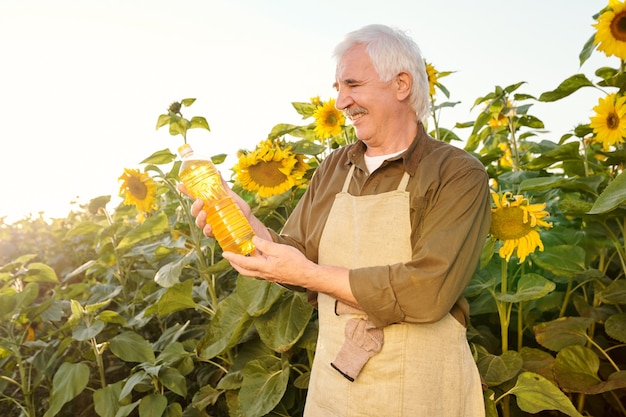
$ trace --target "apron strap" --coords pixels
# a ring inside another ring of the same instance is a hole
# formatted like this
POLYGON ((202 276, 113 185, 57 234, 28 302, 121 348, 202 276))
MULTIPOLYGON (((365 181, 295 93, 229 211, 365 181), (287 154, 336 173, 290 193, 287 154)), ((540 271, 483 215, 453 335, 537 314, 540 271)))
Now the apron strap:
POLYGON ((403 176, 398 187, 398 191, 406 191, 406 190, 410 177, 409 173, 405 171, 403 176))
POLYGON ((346 178, 341 192, 343 193, 347 193, 350 182, 352 178, 353 173, 355 169, 355 164, 352 164, 346 178))

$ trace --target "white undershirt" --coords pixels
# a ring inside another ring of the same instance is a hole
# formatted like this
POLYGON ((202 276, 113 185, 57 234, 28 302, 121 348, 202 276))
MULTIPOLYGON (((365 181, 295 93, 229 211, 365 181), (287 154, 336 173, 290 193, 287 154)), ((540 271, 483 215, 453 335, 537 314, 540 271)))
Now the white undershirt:
POLYGON ((380 167, 385 160, 393 157, 403 153, 406 149, 401 150, 401 151, 390 154, 383 155, 377 156, 370 156, 364 155, 365 163, 370 174, 380 167))

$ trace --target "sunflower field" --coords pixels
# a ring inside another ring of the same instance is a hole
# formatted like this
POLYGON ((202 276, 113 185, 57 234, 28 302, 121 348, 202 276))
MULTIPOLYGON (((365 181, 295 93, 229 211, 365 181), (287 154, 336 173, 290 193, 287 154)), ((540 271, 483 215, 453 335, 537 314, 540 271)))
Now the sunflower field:
MULTIPOLYGON (((167 148, 153 153, 135 167, 125 169, 119 178, 122 204, 109 210, 110 196, 100 196, 63 219, 28 218, 9 224, 0 218, 0 415, 7 417, 52 417, 57 416, 142 417, 301 416, 317 337, 317 315, 302 293, 240 275, 221 256, 219 244, 202 234, 190 213, 191 201, 177 191, 180 159, 167 148)), ((441 127, 439 112, 454 105, 442 80, 452 74, 427 63, 432 110, 427 127, 433 137, 462 146, 483 162, 491 178, 493 223, 477 269, 465 294, 470 302, 472 319, 467 336, 483 380, 486 416, 626 416, 626 175, 623 170, 626 159, 626 4, 613 0, 593 18, 595 31, 578 56, 582 66, 594 52, 615 59, 615 67, 597 67, 594 80, 576 73, 537 98, 522 91, 524 83, 496 87, 473 103, 481 111, 474 121, 441 127), (544 139, 544 123, 532 113, 533 103, 557 103, 584 88, 596 88, 604 93, 597 103, 588 104, 595 114, 555 140, 544 139)), ((253 150, 240 150, 229 183, 267 226, 279 232, 302 195, 316 167, 335 148, 354 142, 357 137, 331 98, 292 103, 303 124, 277 124, 253 150)), ((183 99, 172 104, 163 115, 155 115, 157 129, 167 129, 181 145, 190 130, 202 135, 211 129, 203 116, 186 117, 194 99, 183 99)), ((226 155, 214 155, 213 163, 222 164, 226 155)))

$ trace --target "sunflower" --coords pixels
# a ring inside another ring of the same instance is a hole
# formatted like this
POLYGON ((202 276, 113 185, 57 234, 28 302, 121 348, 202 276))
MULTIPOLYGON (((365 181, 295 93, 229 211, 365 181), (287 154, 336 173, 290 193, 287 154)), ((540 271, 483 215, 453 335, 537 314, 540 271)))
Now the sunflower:
POLYGON ((244 189, 255 192, 262 197, 269 197, 280 194, 294 187, 302 184, 306 181, 305 174, 310 167, 304 160, 302 155, 293 153, 290 146, 285 146, 277 140, 268 140, 261 142, 253 152, 240 152, 238 162, 232 169, 244 189))
POLYGON ((609 0, 608 8, 597 18, 597 23, 593 25, 597 30, 593 41, 599 51, 603 51, 606 56, 616 56, 622 60, 626 60, 626 4, 617 0, 609 0))
POLYGON ((512 168, 513 164, 512 154, 511 149, 508 142, 501 142, 498 144, 498 148, 503 152, 502 155, 499 160, 500 162, 500 166, 504 168, 512 168))
POLYGON ((345 124, 345 118, 342 112, 335 107, 336 99, 330 99, 329 101, 320 103, 312 115, 315 119, 315 131, 318 137, 324 139, 340 135, 345 124))
POLYGON ((495 129, 508 126, 508 118, 503 113, 493 114, 492 116, 488 122, 488 124, 491 128, 495 129))
POLYGON ((538 248, 542 252, 544 248, 538 232, 539 227, 551 228, 553 223, 544 222, 544 218, 549 217, 549 213, 544 210, 547 204, 530 204, 528 199, 520 195, 513 196, 510 192, 499 193, 491 192, 496 207, 492 209, 492 221, 490 232, 492 237, 503 242, 502 246, 499 250, 499 256, 509 261, 515 251, 519 259, 519 263, 523 263, 527 256, 538 248))
POLYGON ((624 142, 624 138, 626 135, 626 97, 617 97, 616 93, 607 95, 605 98, 600 98, 598 104, 593 109, 597 114, 589 119, 591 120, 590 126, 596 135, 594 140, 602 144, 604 150, 608 150, 611 145, 624 142))
POLYGON ((150 212, 156 208, 156 184, 150 176, 146 173, 142 173, 138 170, 125 168, 123 174, 119 177, 118 181, 122 181, 120 188, 119 195, 125 197, 124 204, 131 205, 135 205, 141 213, 146 213, 150 212))
POLYGON ((315 105, 313 106, 318 106, 322 104, 322 103, 319 96, 315 96, 317 97, 311 97, 310 100, 311 104, 315 105))
POLYGON ((429 94, 431 97, 435 95, 435 87, 438 83, 439 72, 438 74, 438 72, 432 64, 428 63, 426 63, 426 68, 427 76, 429 84, 429 94))
POLYGON ((501 100, 494 100, 490 102, 486 109, 491 115, 488 125, 493 129, 497 129, 509 126, 509 119, 516 116, 516 110, 511 101, 507 99, 506 104, 503 108, 501 100))

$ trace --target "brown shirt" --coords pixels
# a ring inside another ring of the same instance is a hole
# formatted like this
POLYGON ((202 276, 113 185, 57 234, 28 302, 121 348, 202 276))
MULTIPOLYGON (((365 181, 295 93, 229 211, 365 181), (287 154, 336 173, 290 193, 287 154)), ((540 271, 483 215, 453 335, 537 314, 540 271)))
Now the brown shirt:
POLYGON ((407 263, 352 269, 349 273, 351 289, 360 306, 378 327, 400 322, 417 323, 437 322, 450 311, 463 325, 469 323, 469 306, 462 293, 474 273, 491 222, 491 207, 487 173, 484 166, 475 158, 463 150, 429 137, 420 123, 416 138, 405 152, 386 161, 370 175, 364 163, 365 145, 361 142, 345 146, 331 153, 316 170, 308 188, 279 235, 274 234, 275 241, 297 247, 310 261, 317 262, 319 243, 334 198, 341 188, 351 165, 355 163, 356 167, 348 192, 355 196, 378 194, 396 189, 405 171, 411 175, 407 188, 411 196, 411 242, 413 250, 412 260, 407 263))

